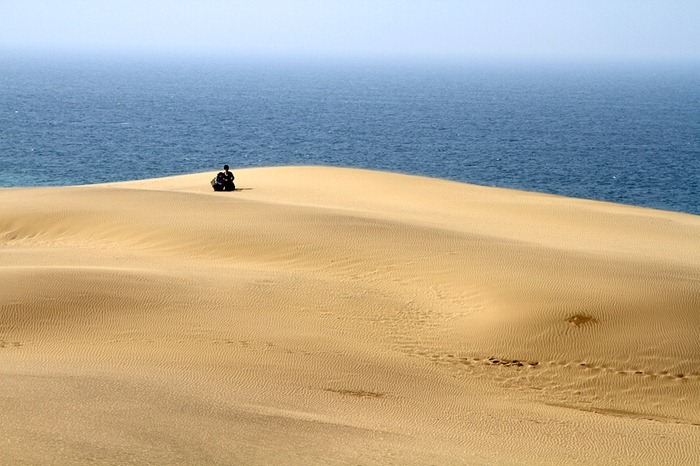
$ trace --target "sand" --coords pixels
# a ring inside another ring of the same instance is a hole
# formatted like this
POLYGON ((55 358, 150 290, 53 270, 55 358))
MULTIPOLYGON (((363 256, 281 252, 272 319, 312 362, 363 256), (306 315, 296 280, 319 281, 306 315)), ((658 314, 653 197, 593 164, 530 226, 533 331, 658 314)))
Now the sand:
POLYGON ((700 220, 698 216, 386 173, 325 167, 278 167, 235 170, 239 192, 215 194, 208 184, 214 172, 99 186, 0 189, 0 464, 128 463, 198 464, 697 464, 700 457, 700 220))

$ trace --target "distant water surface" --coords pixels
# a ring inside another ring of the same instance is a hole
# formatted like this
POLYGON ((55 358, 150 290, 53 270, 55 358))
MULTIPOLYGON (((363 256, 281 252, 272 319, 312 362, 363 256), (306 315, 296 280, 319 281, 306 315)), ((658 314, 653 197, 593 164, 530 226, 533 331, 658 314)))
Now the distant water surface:
POLYGON ((0 54, 0 186, 72 185, 147 178, 217 169, 226 162, 235 168, 280 165, 320 165, 347 166, 401 172, 487 185, 522 189, 700 214, 700 66, 687 64, 586 65, 556 64, 415 64, 284 62, 245 60, 171 60, 22 57, 0 54))

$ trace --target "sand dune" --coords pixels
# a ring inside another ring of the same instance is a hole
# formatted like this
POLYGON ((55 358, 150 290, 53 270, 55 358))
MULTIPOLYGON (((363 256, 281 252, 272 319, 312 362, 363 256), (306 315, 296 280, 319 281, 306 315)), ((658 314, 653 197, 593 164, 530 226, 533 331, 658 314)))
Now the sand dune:
POLYGON ((214 193, 208 185, 213 173, 92 186, 0 189, 0 461, 4 464, 66 463, 413 464, 698 464, 700 444, 700 216, 361 170, 313 167, 238 169, 236 193, 214 193))

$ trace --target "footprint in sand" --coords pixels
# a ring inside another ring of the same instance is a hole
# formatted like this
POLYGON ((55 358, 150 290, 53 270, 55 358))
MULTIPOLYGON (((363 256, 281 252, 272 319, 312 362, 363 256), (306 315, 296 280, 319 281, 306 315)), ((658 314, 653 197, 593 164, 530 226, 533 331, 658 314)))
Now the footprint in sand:
POLYGON ((565 319, 565 321, 577 327, 590 323, 591 324, 597 324, 600 322, 594 317, 589 315, 583 314, 575 314, 565 319))

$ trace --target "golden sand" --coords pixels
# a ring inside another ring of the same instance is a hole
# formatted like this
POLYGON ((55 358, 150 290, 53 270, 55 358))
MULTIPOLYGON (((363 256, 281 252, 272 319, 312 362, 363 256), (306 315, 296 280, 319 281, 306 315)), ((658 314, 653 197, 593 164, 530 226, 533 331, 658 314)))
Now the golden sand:
POLYGON ((700 454, 700 216, 361 170, 311 167, 236 170, 239 192, 215 193, 208 184, 213 173, 105 185, 0 189, 0 464, 110 463, 345 464, 697 464, 700 454))

